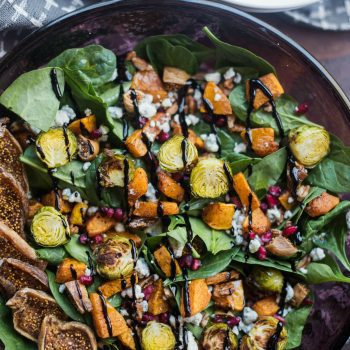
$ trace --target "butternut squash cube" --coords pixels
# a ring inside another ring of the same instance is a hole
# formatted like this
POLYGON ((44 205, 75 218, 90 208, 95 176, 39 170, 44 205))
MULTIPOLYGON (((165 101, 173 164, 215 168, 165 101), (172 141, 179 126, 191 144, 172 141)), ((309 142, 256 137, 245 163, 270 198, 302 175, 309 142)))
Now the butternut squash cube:
MULTIPOLYGON (((131 283, 130 276, 128 277, 123 278, 125 279, 118 279, 109 281, 104 283, 98 288, 106 298, 109 298, 114 295, 121 292, 123 289, 131 287, 131 283)), ((135 274, 136 280, 136 284, 138 281, 137 274, 135 274)))
POLYGON ((278 197, 279 201, 286 211, 287 210, 291 210, 294 206, 295 200, 293 202, 289 203, 289 198, 292 198, 291 193, 289 191, 285 191, 278 197))
POLYGON ((86 203, 82 202, 75 204, 75 206, 73 208, 70 218, 70 223, 73 225, 81 226, 84 224, 84 220, 86 213, 87 208, 88 210, 88 206, 86 203))
MULTIPOLYGON (((58 203, 59 211, 63 214, 67 214, 71 212, 72 208, 71 204, 66 200, 65 201, 62 197, 62 191, 58 190, 58 203)), ((56 207, 56 195, 54 191, 51 191, 41 197, 41 203, 45 206, 49 206, 56 207)))
POLYGON ((233 176, 233 186, 240 199, 240 200, 245 207, 249 207, 249 195, 252 194, 252 199, 251 206, 252 210, 254 210, 258 208, 260 208, 260 202, 258 198, 255 193, 251 190, 250 186, 247 180, 242 172, 238 173, 233 176))
MULTIPOLYGON (((232 114, 232 110, 231 105, 229 100, 222 90, 213 82, 208 82, 206 85, 204 92, 203 98, 208 99, 211 103, 213 107, 213 110, 214 114, 221 115, 228 115, 232 114)), ((203 105, 200 110, 205 113, 205 109, 203 105)))
POLYGON ((133 215, 141 217, 150 218, 155 218, 159 216, 159 209, 161 208, 163 217, 164 216, 173 215, 177 215, 179 212, 179 208, 177 203, 173 202, 166 202, 162 201, 160 205, 158 205, 158 202, 148 202, 138 201, 137 203, 136 201, 134 212, 133 210, 133 215))
POLYGON ((140 129, 135 131, 129 136, 128 136, 125 142, 125 145, 130 153, 131 153, 133 157, 137 158, 141 158, 142 157, 146 154, 148 150, 146 145, 142 140, 142 130, 140 129))
POLYGON ((158 279, 154 284, 154 289, 148 301, 148 310, 151 314, 156 315, 169 311, 169 306, 166 300, 164 300, 164 290, 163 283, 161 279, 158 279))
POLYGON ((182 201, 184 197, 184 190, 180 184, 176 182, 173 178, 164 172, 162 171, 157 172, 158 178, 158 187, 159 191, 163 193, 165 196, 170 198, 178 202, 182 201))
POLYGON ((326 214, 338 205, 340 201, 339 197, 333 196, 326 192, 323 192, 322 194, 311 201, 307 206, 305 210, 308 215, 312 217, 317 217, 326 214))
POLYGON ((84 136, 88 136, 85 134, 88 134, 95 130, 96 130, 97 126, 96 125, 96 116, 94 115, 90 115, 79 119, 75 120, 71 123, 68 125, 68 129, 72 131, 75 135, 79 135, 81 134, 84 136))
POLYGON ((128 201, 130 206, 132 207, 138 199, 147 193, 148 185, 148 179, 146 171, 142 168, 137 168, 134 174, 134 178, 129 182, 128 187, 128 201))
MULTIPOLYGON (((258 208, 252 211, 252 223, 250 229, 255 233, 259 235, 263 234, 270 230, 270 222, 268 218, 260 208, 258 208)), ((247 216, 243 223, 243 228, 245 232, 248 232, 249 228, 249 220, 247 216)))
POLYGON ((212 203, 208 205, 203 209, 202 214, 202 218, 205 223, 212 228, 218 230, 226 230, 232 228, 232 221, 235 210, 234 204, 229 204, 217 202, 216 203, 212 203))
POLYGON ((181 269, 176 259, 173 260, 168 250, 165 246, 162 245, 161 247, 154 251, 153 255, 158 265, 163 272, 167 277, 171 277, 172 273, 172 265, 174 262, 176 269, 176 275, 177 275, 181 273, 181 269))
POLYGON ((110 218, 106 216, 102 216, 102 214, 98 212, 95 215, 88 219, 87 223, 86 224, 86 231, 89 237, 91 238, 104 233, 111 229, 117 223, 115 219, 114 218, 110 218))
POLYGON ((254 303, 253 308, 257 313, 260 317, 267 316, 271 316, 275 315, 278 311, 279 307, 276 301, 276 298, 272 296, 261 299, 254 303))
POLYGON ((85 275, 85 273, 87 266, 86 264, 75 259, 71 258, 65 258, 58 267, 56 274, 56 278, 55 279, 57 283, 62 284, 71 281, 75 279, 72 274, 72 269, 74 269, 77 275, 78 280, 81 276, 85 275))
MULTIPOLYGON (((279 146, 275 140, 274 129, 270 128, 254 128, 250 130, 250 132, 253 152, 254 151, 258 156, 263 157, 272 153, 278 150, 279 146)), ((244 138, 246 141, 246 131, 243 131, 244 138)))
POLYGON ((221 272, 216 274, 216 275, 206 278, 205 280, 208 286, 209 285, 215 285, 220 283, 227 282, 231 280, 237 280, 240 276, 239 272, 232 270, 233 271, 221 272))
POLYGON ((172 67, 164 67, 163 74, 163 81, 164 83, 180 85, 185 85, 186 81, 190 78, 190 75, 185 71, 178 68, 172 67))

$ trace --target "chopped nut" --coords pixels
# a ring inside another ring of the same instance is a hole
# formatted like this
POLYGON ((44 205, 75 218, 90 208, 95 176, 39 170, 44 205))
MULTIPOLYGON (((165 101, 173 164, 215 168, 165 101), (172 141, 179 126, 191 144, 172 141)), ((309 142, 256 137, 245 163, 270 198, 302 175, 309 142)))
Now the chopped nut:
POLYGON ((136 52, 134 51, 130 51, 126 56, 125 61, 131 61, 132 58, 137 57, 136 52))
POLYGON ((282 235, 282 231, 277 229, 271 229, 272 236, 275 237, 280 236, 282 235))
POLYGON ((131 60, 131 61, 136 68, 141 71, 153 70, 153 67, 144 60, 138 57, 133 57, 131 60))
POLYGON ((299 185, 296 191, 297 199, 297 201, 301 202, 305 199, 308 194, 310 190, 310 186, 308 185, 299 185))
POLYGON ((233 114, 227 116, 227 125, 229 130, 234 133, 240 133, 243 131, 245 131, 245 127, 243 125, 237 124, 236 123, 236 116, 233 114))
POLYGON ((307 255, 308 256, 303 257, 298 263, 296 266, 296 269, 299 270, 303 268, 305 268, 309 265, 311 261, 311 257, 307 255))
POLYGON ((305 299, 308 296, 309 292, 308 288, 304 285, 300 283, 298 283, 293 287, 294 295, 291 301, 291 304, 295 307, 299 307, 305 299))
POLYGON ((283 257, 288 257, 294 255, 298 251, 296 247, 292 244, 290 240, 285 237, 281 236, 278 236, 273 238, 271 242, 267 245, 266 246, 267 251, 276 256, 283 257))

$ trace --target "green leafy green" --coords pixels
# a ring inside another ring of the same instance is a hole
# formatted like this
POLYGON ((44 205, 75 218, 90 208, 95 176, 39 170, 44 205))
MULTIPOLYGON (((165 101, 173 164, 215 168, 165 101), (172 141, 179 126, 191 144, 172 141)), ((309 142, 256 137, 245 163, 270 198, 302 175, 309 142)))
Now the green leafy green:
POLYGON ((286 349, 292 349, 296 348, 301 344, 303 328, 310 313, 312 306, 304 306, 293 310, 287 314, 285 318, 286 320, 286 324, 285 326, 287 330, 288 334, 288 340, 286 349))
POLYGON ((73 235, 68 243, 64 245, 64 248, 69 255, 79 261, 83 262, 88 265, 89 263, 87 251, 91 254, 91 251, 89 247, 81 244, 79 242, 79 236, 77 235, 73 235))
POLYGON ((250 165, 254 166, 252 165, 256 164, 262 160, 259 158, 252 158, 246 155, 239 153, 232 152, 223 158, 225 161, 229 162, 233 174, 236 174, 240 172, 244 172, 247 168, 250 165))
POLYGON ((41 248, 36 250, 38 257, 50 263, 51 264, 56 266, 60 264, 63 260, 64 259, 68 257, 68 255, 66 251, 63 247, 56 247, 52 248, 41 248))
POLYGON ((176 34, 174 35, 160 35, 148 37, 138 44, 135 48, 136 53, 142 58, 146 59, 158 72, 162 72, 165 66, 169 66, 179 68, 184 70, 190 74, 195 74, 198 69, 199 65, 204 59, 210 57, 214 51, 192 40, 184 34, 176 34))
POLYGON ((121 294, 115 294, 115 295, 109 298, 108 301, 114 308, 116 308, 120 307, 122 303, 122 299, 120 295, 121 294))
MULTIPOLYGON (((52 126, 53 126, 60 103, 56 96, 52 86, 50 74, 52 68, 42 68, 22 74, 4 91, 0 97, 0 104, 1 104, 19 116, 24 120, 29 123, 31 127, 46 131, 52 126)), ((62 94, 64 90, 64 73, 60 68, 56 68, 58 83, 62 94)))
POLYGON ((220 40, 210 31, 208 27, 204 27, 203 31, 207 36, 211 42, 215 45, 216 49, 216 66, 219 67, 229 66, 240 67, 246 67, 253 68, 257 70, 260 76, 272 72, 276 73, 274 67, 262 58, 256 55, 250 51, 241 47, 231 45, 220 40))
POLYGON ((342 141, 333 135, 331 135, 331 149, 329 154, 313 169, 309 172, 309 176, 307 178, 307 182, 312 185, 321 187, 333 192, 341 193, 342 192, 350 192, 350 147, 345 146, 342 141))
POLYGON ((72 319, 76 321, 85 323, 85 319, 84 318, 75 308, 69 300, 67 296, 66 295, 59 292, 59 286, 55 281, 55 275, 52 271, 46 270, 46 273, 48 277, 49 284, 50 290, 53 296, 58 304, 66 314, 68 316, 72 319))
POLYGON ((66 73, 66 70, 76 71, 82 78, 90 81, 95 87, 100 86, 111 80, 116 68, 116 57, 113 52, 99 45, 90 45, 85 47, 68 49, 63 52, 48 63, 48 66, 53 67, 61 67, 66 73))
POLYGON ((249 183, 260 198, 266 193, 269 186, 276 184, 283 173, 286 165, 287 157, 287 152, 285 148, 282 148, 277 151, 265 157, 260 161, 252 166, 252 174, 248 178, 249 183))

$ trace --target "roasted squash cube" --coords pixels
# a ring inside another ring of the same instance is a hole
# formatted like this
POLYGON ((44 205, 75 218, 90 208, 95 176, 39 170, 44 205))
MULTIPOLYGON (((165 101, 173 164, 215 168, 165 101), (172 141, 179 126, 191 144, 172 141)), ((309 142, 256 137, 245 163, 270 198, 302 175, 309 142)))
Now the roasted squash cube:
POLYGON ((178 263, 175 259, 173 261, 170 253, 166 247, 162 245, 161 247, 156 250, 153 254, 156 261, 161 270, 162 270, 167 277, 171 277, 172 273, 172 265, 174 262, 176 269, 176 275, 181 273, 181 269, 178 263))
POLYGON ((203 209, 202 216, 203 221, 209 226, 214 229, 219 230, 226 230, 232 228, 232 221, 235 209, 234 204, 229 204, 217 202, 216 203, 212 203, 208 205, 203 209))
POLYGON ((74 280, 74 276, 72 274, 72 270, 74 269, 76 273, 78 280, 81 276, 85 275, 85 273, 87 266, 86 264, 75 259, 71 258, 65 258, 58 267, 56 274, 56 279, 55 279, 57 283, 61 284, 74 280))

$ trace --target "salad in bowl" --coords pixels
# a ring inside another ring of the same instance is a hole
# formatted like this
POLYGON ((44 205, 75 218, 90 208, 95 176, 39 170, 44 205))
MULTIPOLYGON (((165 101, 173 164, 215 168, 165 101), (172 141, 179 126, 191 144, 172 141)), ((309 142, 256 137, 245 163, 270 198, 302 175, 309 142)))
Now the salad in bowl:
POLYGON ((0 293, 0 338, 6 349, 118 349, 149 350, 198 349, 213 350, 256 349, 280 350, 300 347, 303 328, 313 305, 312 285, 327 282, 350 282, 343 270, 350 270, 350 264, 345 252, 350 204, 340 196, 350 191, 350 150, 341 140, 307 118, 308 105, 287 95, 273 66, 250 51, 221 41, 205 27, 206 46, 182 34, 147 37, 137 44, 133 51, 118 56, 110 49, 97 45, 67 49, 42 67, 19 76, 0 96, 0 103, 7 111, 1 116, 0 143, 0 293))

